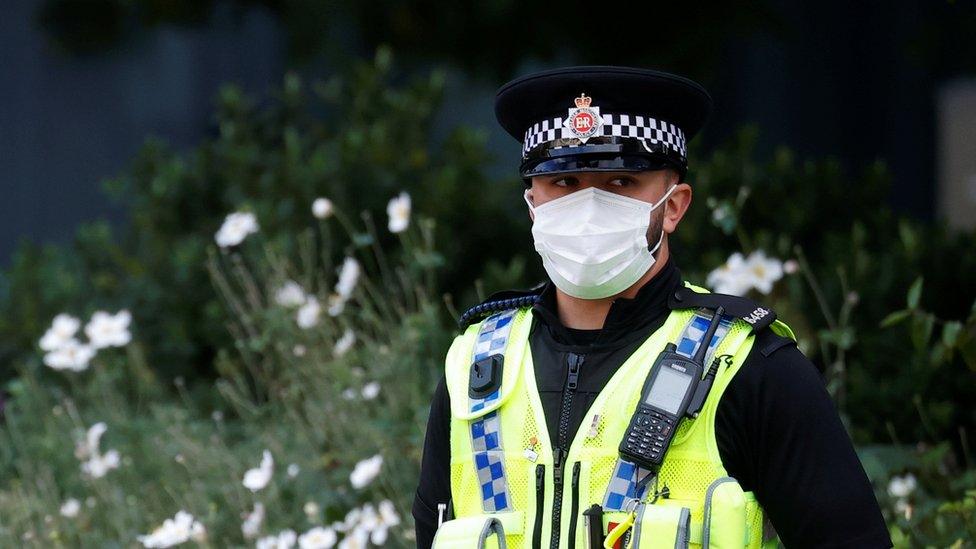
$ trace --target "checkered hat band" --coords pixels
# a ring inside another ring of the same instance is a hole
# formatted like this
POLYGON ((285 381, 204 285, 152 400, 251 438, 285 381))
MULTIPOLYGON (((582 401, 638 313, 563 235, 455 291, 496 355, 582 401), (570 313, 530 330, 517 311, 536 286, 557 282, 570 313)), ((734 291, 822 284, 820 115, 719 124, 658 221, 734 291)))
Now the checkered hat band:
MULTIPOLYGON (((474 463, 481 491, 484 512, 497 512, 510 510, 511 500, 506 478, 498 409, 494 410, 470 422, 470 430, 474 463)), ((504 354, 516 309, 499 313, 488 318, 481 324, 472 355, 472 361, 476 362, 494 354, 504 354)), ((472 412, 482 410, 499 398, 501 392, 497 390, 483 398, 470 400, 470 408, 472 412)))
MULTIPOLYGON (((679 154, 683 158, 687 156, 685 135, 681 129, 671 123, 653 118, 642 116, 614 114, 603 114, 601 128, 591 137, 631 137, 641 139, 653 145, 660 144, 679 154)), ((522 154, 525 158, 530 151, 539 145, 560 139, 575 139, 579 137, 564 125, 566 118, 557 117, 538 122, 527 130, 524 138, 522 154)))
MULTIPOLYGON (((635 490, 637 484, 648 472, 632 463, 618 458, 614 468, 613 474, 605 495, 603 506, 604 510, 624 510, 630 500, 643 498, 644 490, 639 495, 635 490)), ((711 320, 711 315, 704 311, 700 311, 695 313, 683 330, 678 339, 677 353, 689 357, 693 356, 701 344, 711 320)), ((712 354, 719 344, 728 332, 732 321, 730 317, 723 316, 718 327, 709 344, 704 363, 709 365, 712 354)))

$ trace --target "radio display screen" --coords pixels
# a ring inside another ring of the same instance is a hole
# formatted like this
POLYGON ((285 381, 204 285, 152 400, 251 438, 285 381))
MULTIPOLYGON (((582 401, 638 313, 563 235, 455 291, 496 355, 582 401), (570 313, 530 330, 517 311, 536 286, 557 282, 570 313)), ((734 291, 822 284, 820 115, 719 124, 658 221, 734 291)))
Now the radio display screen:
POLYGON ((662 364, 644 403, 662 409, 673 415, 677 414, 690 384, 692 380, 691 375, 684 374, 662 364))

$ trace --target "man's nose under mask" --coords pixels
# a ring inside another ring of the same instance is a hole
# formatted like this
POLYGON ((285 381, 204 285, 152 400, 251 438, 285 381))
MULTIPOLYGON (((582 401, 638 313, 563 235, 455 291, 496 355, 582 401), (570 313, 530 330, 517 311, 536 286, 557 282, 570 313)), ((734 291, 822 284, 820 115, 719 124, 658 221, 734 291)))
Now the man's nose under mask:
POLYGON ((544 267, 555 285, 568 295, 584 299, 597 299, 612 296, 625 290, 638 281, 656 262, 655 254, 663 239, 663 227, 656 244, 650 249, 646 236, 650 223, 651 213, 666 201, 677 185, 672 185, 660 200, 652 204, 591 187, 534 207, 529 203, 526 190, 525 200, 534 215, 532 231, 536 250, 542 258, 544 267))

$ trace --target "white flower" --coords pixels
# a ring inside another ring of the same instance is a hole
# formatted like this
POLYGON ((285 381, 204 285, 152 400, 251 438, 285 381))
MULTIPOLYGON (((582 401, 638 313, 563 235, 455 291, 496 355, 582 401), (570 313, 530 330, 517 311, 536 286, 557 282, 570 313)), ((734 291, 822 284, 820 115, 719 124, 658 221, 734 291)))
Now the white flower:
POLYGON ((729 206, 724 203, 715 207, 712 212, 712 220, 717 224, 721 224, 731 213, 729 206))
POLYGON ((400 517, 396 512, 394 505, 391 500, 382 500, 379 505, 379 510, 381 521, 389 527, 400 525, 400 517))
POLYGON ((357 489, 361 489, 371 483, 379 475, 383 461, 383 457, 378 454, 370 458, 361 461, 356 464, 350 476, 350 481, 353 487, 357 489))
POLYGON ((368 547, 368 544, 370 532, 364 528, 358 526, 348 533, 339 544, 338 549, 364 549, 368 547))
POLYGON ((288 529, 279 532, 277 536, 270 536, 259 539, 256 543, 256 549, 291 549, 295 544, 297 540, 297 534, 292 530, 288 529))
POLYGON ((321 313, 321 306, 317 298, 313 296, 309 296, 308 300, 299 308, 296 314, 296 323, 300 328, 307 329, 314 327, 318 324, 321 313))
POLYGON ((899 499, 895 501, 894 508, 896 512, 904 516, 906 520, 911 520, 913 513, 913 505, 904 499, 899 499))
POLYGON ((357 527, 362 528, 368 531, 371 531, 380 525, 380 519, 373 505, 369 503, 363 505, 357 527))
POLYGON ((99 349, 109 347, 123 347, 131 341, 131 335, 128 328, 131 322, 131 314, 126 309, 112 315, 104 311, 96 311, 84 329, 92 347, 99 349))
POLYGON ((173 518, 166 519, 163 524, 148 535, 138 536, 138 540, 147 548, 165 548, 177 545, 193 539, 198 541, 204 539, 206 535, 206 531, 203 525, 194 519, 193 515, 181 509, 173 518))
POLYGON ((339 272, 338 280, 335 287, 335 292, 345 300, 349 299, 357 283, 361 273, 361 268, 359 263, 355 258, 347 256, 344 260, 339 272))
POLYGON ((328 305, 328 313, 330 317, 335 317, 342 313, 344 309, 346 301, 343 297, 338 294, 333 294, 329 296, 328 305))
POLYGON ((315 527, 301 535, 298 539, 300 549, 329 549, 336 544, 337 538, 335 531, 329 528, 321 527, 315 527))
POLYGON ((746 261, 746 266, 749 270, 753 286, 763 294, 768 294, 772 289, 773 283, 779 280, 783 275, 783 264, 779 259, 767 257, 763 250, 758 250, 750 254, 746 261))
POLYGON ((411 209, 411 197, 405 192, 401 192, 399 196, 390 200, 387 207, 387 211, 389 218, 388 229, 393 233, 399 233, 405 231, 409 224, 411 209))
POLYGON ((299 474, 300 470, 299 464, 292 463, 288 465, 286 471, 288 478, 294 478, 299 474))
POLYGON ((337 525, 336 529, 343 532, 349 532, 358 525, 363 513, 362 509, 358 508, 352 508, 346 515, 343 522, 339 528, 337 525))
POLYGON ((264 488, 269 482, 272 476, 274 463, 272 455, 268 450, 264 450, 259 467, 250 469, 246 471, 243 480, 243 485, 254 493, 264 488))
POLYGON ((70 315, 62 313, 58 315, 53 319, 51 327, 46 331, 44 335, 39 341, 40 348, 45 351, 54 351, 75 340, 73 339, 80 326, 80 320, 70 315))
POLYGON ((793 274, 799 271, 799 264, 797 260, 793 259, 789 259, 783 263, 783 270, 785 274, 793 274))
POLYGON ((83 472, 95 479, 103 477, 108 471, 118 468, 120 461, 120 456, 116 449, 107 451, 104 455, 97 454, 93 455, 88 461, 82 463, 81 468, 83 472))
POLYGON ((373 545, 381 546, 385 544, 388 537, 388 528, 382 525, 380 525, 373 529, 370 533, 370 540, 373 545))
POLYGON ((356 398, 357 394, 357 392, 352 388, 347 388, 341 393, 342 397, 346 400, 352 400, 356 398))
POLYGON ((297 307, 306 302, 307 297, 303 288, 296 282, 292 280, 287 280, 275 293, 275 302, 279 305, 290 308, 297 307))
POLYGON ((53 369, 60 370, 82 371, 88 368, 90 360, 95 356, 96 352, 92 346, 80 343, 78 340, 72 338, 65 342, 58 348, 46 354, 43 359, 44 364, 53 369))
POLYGON ((334 210, 333 202, 327 198, 319 197, 314 200, 312 204, 312 212, 314 216, 319 219, 325 219, 331 216, 334 210))
POLYGON ((118 452, 113 449, 108 451, 103 455, 100 449, 100 439, 107 429, 105 422, 97 422, 88 429, 84 440, 77 444, 75 454, 78 459, 82 460, 81 471, 93 478, 101 478, 109 471, 118 467, 121 460, 118 452))
POLYGON ((347 353, 351 349, 354 344, 356 339, 355 334, 352 330, 347 328, 341 337, 336 342, 333 351, 334 356, 340 357, 347 353))
POLYGON ((752 287, 752 282, 744 259, 741 253, 736 252, 732 254, 724 264, 711 272, 706 279, 706 284, 712 288, 716 293, 735 295, 741 296, 748 292, 752 287))
POLYGON ((65 517, 69 518, 73 518, 77 516, 80 510, 81 504, 77 499, 73 498, 69 498, 64 501, 60 508, 60 514, 65 517))
POLYGON ((249 539, 256 537, 260 531, 263 522, 265 517, 265 510, 264 505, 260 502, 255 502, 253 510, 244 517, 241 528, 244 538, 249 539))
POLYGON ((379 505, 379 514, 375 516, 374 523, 371 528, 370 540, 374 545, 381 546, 386 542, 388 535, 388 530, 400 524, 400 517, 396 512, 393 503, 389 500, 382 500, 379 505))
POLYGON ((292 352, 295 357, 302 357, 306 355, 307 349, 305 345, 300 344, 296 344, 293 348, 292 352))
POLYGON ((887 488, 888 494, 895 498, 906 498, 913 493, 917 486, 917 482, 915 476, 910 473, 903 476, 896 476, 891 479, 887 488))
POLYGON ((80 441, 76 444, 76 452, 75 454, 78 459, 85 459, 90 456, 99 452, 100 440, 103 435, 107 430, 107 425, 103 422, 96 422, 86 431, 84 440, 80 441))
POLYGON ((259 231, 259 226, 254 214, 247 212, 236 212, 228 215, 220 228, 215 234, 215 242, 222 248, 235 246, 241 243, 248 235, 259 231))
POLYGON ((380 384, 374 381, 369 383, 364 386, 361 393, 363 398, 366 400, 371 400, 375 398, 379 395, 380 389, 380 384))
POLYGON ((310 520, 317 516, 320 510, 319 506, 316 502, 312 501, 307 501, 303 507, 303 511, 310 520))

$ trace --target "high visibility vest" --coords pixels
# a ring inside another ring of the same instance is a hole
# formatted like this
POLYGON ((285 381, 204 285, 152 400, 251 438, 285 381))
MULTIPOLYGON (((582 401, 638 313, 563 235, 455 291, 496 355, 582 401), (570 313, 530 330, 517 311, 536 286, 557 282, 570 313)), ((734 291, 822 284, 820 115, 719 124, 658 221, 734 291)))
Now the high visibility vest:
MULTIPOLYGON (((720 398, 752 348, 754 337, 750 324, 738 318, 724 317, 705 360, 706 369, 715 356, 724 359, 698 418, 682 420, 659 473, 656 490, 667 494, 648 504, 647 492, 637 493, 642 470, 619 458, 618 446, 633 414, 643 385, 659 353, 672 341, 689 356, 696 350, 713 311, 688 309, 673 310, 661 327, 648 337, 607 382, 586 414, 559 468, 555 466, 554 441, 550 440, 538 392, 529 343, 531 316, 529 307, 498 313, 472 326, 455 339, 446 357, 446 381, 451 403, 451 492, 455 519, 441 524, 435 537, 434 549, 503 545, 492 534, 502 527, 505 547, 533 549, 552 546, 553 533, 558 533, 558 548, 587 548, 583 513, 594 504, 602 505, 603 534, 629 518, 637 500, 643 500, 627 539, 628 549, 688 547, 739 547, 758 548, 775 539, 769 528, 764 537, 764 514, 754 495, 729 476, 722 463, 715 436, 715 415, 720 398), (472 395, 469 386, 472 362, 496 355, 502 355, 501 382, 490 395, 472 395)), ((788 327, 777 320, 769 327, 783 336, 794 337, 788 327)), ((706 291, 689 285, 696 293, 706 291)))

